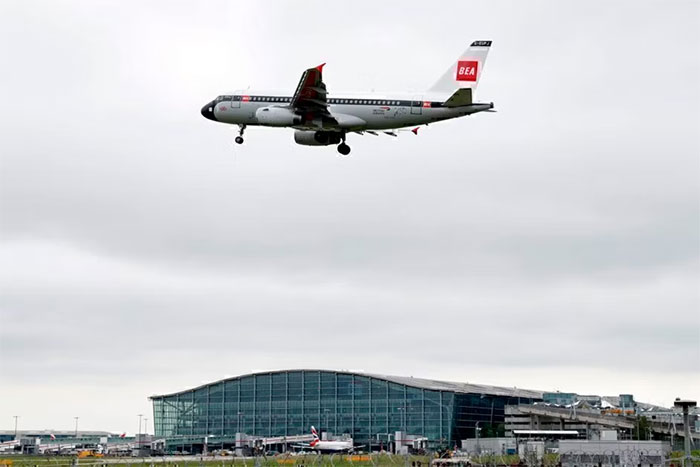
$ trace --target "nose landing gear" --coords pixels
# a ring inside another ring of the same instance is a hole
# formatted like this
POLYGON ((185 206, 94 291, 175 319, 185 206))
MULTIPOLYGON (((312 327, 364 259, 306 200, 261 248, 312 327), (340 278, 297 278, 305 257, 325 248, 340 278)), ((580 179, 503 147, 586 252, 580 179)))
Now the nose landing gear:
POLYGON ((346 136, 344 132, 341 137, 342 137, 342 142, 337 147, 338 152, 343 156, 347 155, 351 152, 351 148, 346 144, 346 136))
POLYGON ((246 128, 246 125, 239 125, 239 135, 235 138, 235 142, 238 144, 243 144, 244 140, 243 135, 246 128))

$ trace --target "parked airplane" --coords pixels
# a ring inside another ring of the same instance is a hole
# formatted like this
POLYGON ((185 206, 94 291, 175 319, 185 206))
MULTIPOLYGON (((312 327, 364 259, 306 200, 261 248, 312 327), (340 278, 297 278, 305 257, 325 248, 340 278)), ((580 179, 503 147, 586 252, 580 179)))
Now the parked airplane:
POLYGON ((314 426, 311 426, 311 432, 313 436, 313 440, 308 444, 300 445, 296 445, 297 448, 315 450, 321 452, 351 452, 355 450, 355 447, 352 440, 340 440, 332 441, 320 440, 317 432, 314 426))
MULTIPOLYGON (((295 142, 302 145, 317 146, 338 145, 337 149, 342 156, 350 153, 350 148, 346 143, 346 134, 350 132, 377 135, 378 131, 391 136, 398 136, 397 130, 464 116, 484 111, 492 111, 494 103, 474 103, 473 96, 484 67, 492 41, 475 41, 471 45, 429 90, 419 95, 366 95, 362 96, 328 97, 325 84, 322 79, 323 64, 305 71, 293 95, 243 93, 219 96, 201 109, 202 115, 211 120, 239 126, 239 134, 235 139, 236 143, 242 144, 244 131, 250 125, 293 128, 295 142)), ((416 135, 418 127, 413 130, 416 135)))

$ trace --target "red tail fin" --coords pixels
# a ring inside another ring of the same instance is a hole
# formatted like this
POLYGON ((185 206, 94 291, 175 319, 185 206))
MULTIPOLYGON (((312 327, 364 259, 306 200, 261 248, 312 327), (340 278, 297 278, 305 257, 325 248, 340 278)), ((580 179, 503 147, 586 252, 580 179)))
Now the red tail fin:
POLYGON ((311 432, 314 438, 312 442, 310 444, 311 447, 314 447, 320 442, 318 434, 314 426, 311 426, 311 432))

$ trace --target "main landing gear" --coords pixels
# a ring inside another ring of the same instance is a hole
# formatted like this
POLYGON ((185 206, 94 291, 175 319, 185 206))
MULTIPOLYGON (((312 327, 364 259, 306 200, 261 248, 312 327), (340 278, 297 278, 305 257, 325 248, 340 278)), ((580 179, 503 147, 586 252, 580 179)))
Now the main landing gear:
POLYGON ((345 143, 346 137, 345 133, 343 133, 342 136, 342 141, 337 147, 338 152, 342 155, 344 156, 348 155, 351 151, 351 148, 345 143))
POLYGON ((239 125, 239 135, 235 138, 235 142, 238 144, 243 144, 244 140, 243 135, 246 128, 246 125, 239 125))

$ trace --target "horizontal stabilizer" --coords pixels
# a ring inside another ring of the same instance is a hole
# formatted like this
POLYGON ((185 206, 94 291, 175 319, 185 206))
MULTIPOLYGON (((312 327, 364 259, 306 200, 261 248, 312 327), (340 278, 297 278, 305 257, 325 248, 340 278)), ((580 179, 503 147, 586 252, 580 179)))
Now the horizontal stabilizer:
POLYGON ((445 101, 445 105, 448 107, 452 107, 467 106, 472 104, 472 88, 460 88, 455 91, 450 98, 445 101))

